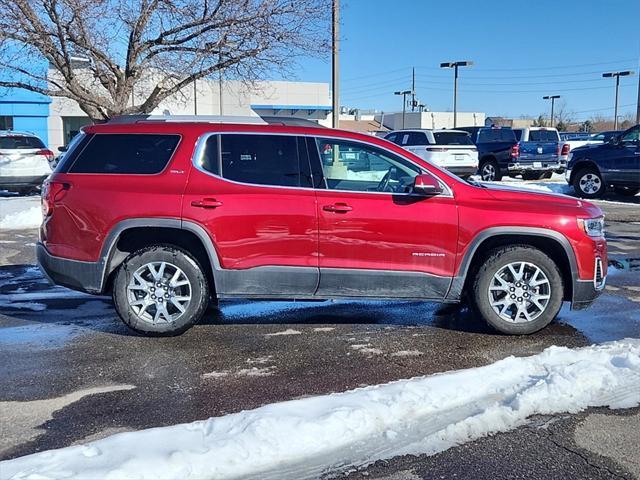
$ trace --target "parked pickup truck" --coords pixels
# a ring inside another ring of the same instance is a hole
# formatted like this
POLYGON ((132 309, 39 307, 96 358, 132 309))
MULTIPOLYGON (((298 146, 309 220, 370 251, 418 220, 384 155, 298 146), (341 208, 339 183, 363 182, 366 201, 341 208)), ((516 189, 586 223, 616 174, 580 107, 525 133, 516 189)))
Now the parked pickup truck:
POLYGON ((479 166, 478 171, 483 181, 500 181, 503 175, 509 175, 508 167, 513 161, 513 157, 516 153, 517 140, 513 130, 507 127, 481 127, 476 126, 456 128, 470 133, 471 139, 478 149, 479 166))
POLYGON ((554 172, 563 173, 566 168, 566 160, 560 159, 562 154, 559 135, 557 129, 542 127, 529 127, 513 129, 518 141, 512 164, 511 162, 508 167, 510 177, 521 173, 523 179, 528 180, 546 178, 550 178, 554 172))

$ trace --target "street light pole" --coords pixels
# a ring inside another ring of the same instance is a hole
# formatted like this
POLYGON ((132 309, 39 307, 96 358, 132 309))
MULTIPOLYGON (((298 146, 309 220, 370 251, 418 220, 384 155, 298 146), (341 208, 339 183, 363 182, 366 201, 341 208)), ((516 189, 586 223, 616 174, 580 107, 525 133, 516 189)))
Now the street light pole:
POLYGON ((332 107, 333 113, 332 124, 333 128, 339 128, 339 76, 339 0, 333 0, 332 5, 332 107))
POLYGON ((403 101, 402 120, 402 129, 406 128, 405 127, 406 104, 406 96, 411 94, 413 92, 410 90, 406 90, 402 91, 398 91, 394 92, 394 95, 402 95, 403 97, 403 101))
POLYGON ((543 99, 547 100, 551 99, 551 109, 550 122, 550 126, 553 127, 554 125, 554 105, 555 99, 561 98, 561 96, 559 95, 551 95, 549 96, 543 96, 543 99))
POLYGON ((472 66, 474 62, 470 61, 458 61, 454 62, 445 62, 440 64, 441 68, 454 68, 454 86, 453 109, 453 128, 457 128, 457 92, 458 72, 458 68, 464 66, 472 66))
POLYGON ((621 76, 629 76, 634 74, 634 71, 629 70, 629 71, 608 72, 602 74, 602 77, 607 78, 616 78, 615 91, 614 118, 614 130, 617 130, 618 126, 618 108, 619 86, 619 80, 621 76))

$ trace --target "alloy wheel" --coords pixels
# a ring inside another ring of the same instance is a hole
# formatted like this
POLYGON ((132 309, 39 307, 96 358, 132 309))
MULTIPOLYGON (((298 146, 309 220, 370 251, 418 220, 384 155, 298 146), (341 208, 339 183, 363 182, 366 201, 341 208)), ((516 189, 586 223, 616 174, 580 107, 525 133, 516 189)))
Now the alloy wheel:
POLYGON ((138 318, 145 322, 153 324, 162 322, 167 323, 175 322, 187 309, 192 299, 192 289, 190 281, 184 272, 178 267, 168 262, 150 262, 137 269, 133 274, 127 288, 127 298, 129 305, 138 318))
POLYGON ((491 307, 502 319, 515 323, 523 323, 535 321, 545 310, 550 302, 551 294, 551 285, 545 273, 535 264, 528 262, 514 262, 506 265, 498 270, 493 277, 488 290, 488 294, 491 307))
POLYGON ((484 181, 491 181, 495 180, 496 174, 495 168, 494 168, 493 164, 489 163, 487 163, 482 166, 481 176, 484 181))

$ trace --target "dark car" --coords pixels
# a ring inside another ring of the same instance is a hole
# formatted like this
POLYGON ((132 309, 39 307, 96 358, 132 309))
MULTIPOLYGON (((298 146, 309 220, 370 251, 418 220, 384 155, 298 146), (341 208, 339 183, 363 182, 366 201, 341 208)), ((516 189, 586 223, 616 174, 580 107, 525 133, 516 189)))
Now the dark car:
POLYGON ((607 142, 602 144, 586 145, 572 150, 569 157, 566 174, 566 179, 574 188, 577 195, 586 198, 597 198, 603 196, 608 187, 613 187, 618 194, 632 196, 640 192, 640 125, 637 125, 613 137, 607 142))
POLYGON ((465 131, 469 133, 478 150, 479 166, 478 171, 484 181, 497 181, 501 180, 502 176, 509 174, 509 165, 518 156, 517 141, 514 131, 510 128, 506 127, 461 127, 456 129, 465 131))

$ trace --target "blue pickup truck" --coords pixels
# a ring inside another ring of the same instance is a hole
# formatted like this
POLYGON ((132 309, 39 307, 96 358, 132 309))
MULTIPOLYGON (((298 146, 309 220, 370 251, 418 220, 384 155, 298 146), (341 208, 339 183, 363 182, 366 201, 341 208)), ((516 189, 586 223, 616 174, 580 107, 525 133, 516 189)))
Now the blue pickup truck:
POLYGON ((554 172, 563 173, 566 168, 566 162, 560 158, 560 137, 558 131, 554 128, 536 127, 513 129, 518 142, 512 161, 508 166, 509 176, 521 175, 526 180, 534 180, 544 178, 550 178, 554 172))
POLYGON ((577 195, 586 198, 598 198, 604 195, 608 187, 613 187, 616 193, 627 196, 632 196, 640 193, 640 125, 637 125, 611 138, 607 143, 587 145, 573 149, 569 155, 565 178, 574 188, 577 195))

